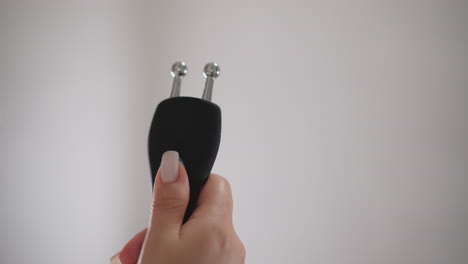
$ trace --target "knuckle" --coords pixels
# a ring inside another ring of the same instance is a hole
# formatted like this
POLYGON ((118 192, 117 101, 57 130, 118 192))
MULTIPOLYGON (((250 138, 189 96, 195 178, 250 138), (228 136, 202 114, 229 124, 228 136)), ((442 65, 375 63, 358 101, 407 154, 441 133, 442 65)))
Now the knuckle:
POLYGON ((239 249, 239 254, 244 261, 246 257, 246 249, 243 243, 239 240, 238 239, 239 249))
POLYGON ((230 189, 231 187, 229 181, 225 178, 223 176, 217 175, 219 180, 220 185, 222 185, 222 187, 226 189, 230 189))
POLYGON ((219 184, 225 184, 229 185, 229 181, 224 177, 220 175, 215 173, 211 173, 210 176, 213 179, 219 184))
POLYGON ((231 185, 227 179, 221 176, 218 176, 217 179, 217 189, 220 193, 223 198, 224 202, 226 202, 230 204, 232 203, 232 196, 231 185))
POLYGON ((184 200, 179 197, 169 196, 165 196, 167 197, 158 197, 157 199, 153 200, 152 207, 153 211, 179 209, 186 206, 184 200))

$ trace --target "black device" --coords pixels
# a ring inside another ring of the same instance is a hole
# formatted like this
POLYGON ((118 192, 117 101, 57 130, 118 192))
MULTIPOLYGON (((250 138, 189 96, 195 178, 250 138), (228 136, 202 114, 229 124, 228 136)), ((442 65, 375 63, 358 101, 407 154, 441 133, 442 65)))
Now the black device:
POLYGON ((188 174, 190 189, 190 200, 184 218, 184 224, 188 219, 196 207, 199 194, 210 173, 216 158, 221 138, 221 111, 219 106, 211 102, 211 98, 214 79, 220 74, 219 66, 215 63, 210 63, 205 66, 204 71, 206 83, 202 98, 180 97, 180 88, 182 77, 186 75, 188 71, 184 62, 175 62, 171 69, 174 80, 170 98, 160 102, 156 109, 149 132, 148 143, 148 150, 153 186, 163 153, 169 150, 174 150, 178 152, 188 174))

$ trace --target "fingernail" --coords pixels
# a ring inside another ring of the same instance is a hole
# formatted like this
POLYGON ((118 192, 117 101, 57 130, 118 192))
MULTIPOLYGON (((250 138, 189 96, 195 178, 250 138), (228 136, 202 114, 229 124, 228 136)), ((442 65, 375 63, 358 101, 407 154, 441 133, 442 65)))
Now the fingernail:
POLYGON ((116 254, 112 257, 111 256, 110 263, 113 264, 122 264, 120 260, 119 255, 120 252, 116 254))
POLYGON ((178 176, 179 168, 179 153, 176 151, 167 151, 162 155, 161 168, 161 179, 163 183, 170 183, 176 181, 178 176))

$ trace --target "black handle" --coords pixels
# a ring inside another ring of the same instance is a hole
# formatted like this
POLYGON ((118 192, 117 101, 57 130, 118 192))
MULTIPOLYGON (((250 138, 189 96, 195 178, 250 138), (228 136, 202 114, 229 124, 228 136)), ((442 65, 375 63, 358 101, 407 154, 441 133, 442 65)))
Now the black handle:
POLYGON ((190 186, 190 200, 184 218, 184 223, 188 220, 193 211, 196 207, 199 194, 209 175, 216 158, 220 142, 221 132, 221 109, 215 104, 205 100, 189 97, 175 97, 164 100, 160 103, 156 109, 150 129, 148 141, 148 150, 153 184, 160 165, 162 155, 165 151, 172 150, 178 151, 188 174, 190 186))

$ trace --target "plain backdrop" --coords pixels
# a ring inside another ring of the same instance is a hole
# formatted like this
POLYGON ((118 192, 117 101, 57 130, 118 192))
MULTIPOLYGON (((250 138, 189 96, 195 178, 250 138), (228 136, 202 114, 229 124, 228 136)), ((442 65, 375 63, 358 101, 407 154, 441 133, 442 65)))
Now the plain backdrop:
POLYGON ((213 171, 223 175, 231 182, 235 201, 235 226, 247 249, 247 263, 394 264, 467 264, 468 258, 468 6, 466 1, 364 1, 250 1, 2 1, 0 9, 0 263, 62 263, 75 264, 104 263, 148 222, 151 191, 146 145, 149 125, 157 103, 169 96, 172 80, 168 70, 174 61, 185 60, 190 70, 182 85, 182 95, 201 97, 204 83, 202 69, 205 63, 215 61, 221 66, 221 75, 215 82, 213 99, 223 110, 223 133, 219 155, 213 171))

